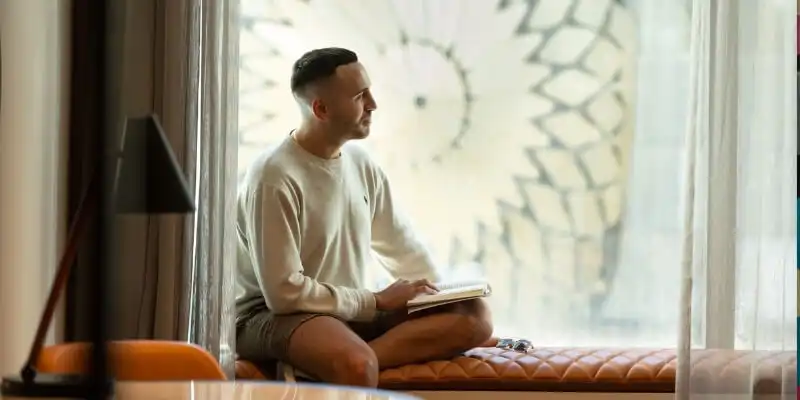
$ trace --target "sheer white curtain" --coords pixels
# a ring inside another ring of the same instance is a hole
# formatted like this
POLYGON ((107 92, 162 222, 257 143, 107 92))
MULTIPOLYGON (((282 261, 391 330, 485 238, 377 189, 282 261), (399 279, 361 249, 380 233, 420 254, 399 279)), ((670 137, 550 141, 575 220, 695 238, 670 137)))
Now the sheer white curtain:
POLYGON ((189 41, 194 47, 190 56, 191 96, 194 100, 190 108, 188 119, 189 129, 196 134, 194 179, 197 186, 198 208, 193 225, 194 241, 187 242, 193 253, 194 267, 192 271, 189 341, 202 346, 217 358, 228 376, 233 378, 235 357, 234 286, 235 259, 234 222, 235 209, 237 140, 237 103, 236 99, 238 55, 238 13, 239 0, 191 0, 192 24, 189 41))
POLYGON ((691 11, 690 66, 686 164, 681 312, 677 398, 758 398, 763 392, 779 389, 784 395, 775 398, 793 398, 797 382, 795 373, 796 329, 795 303, 796 223, 793 193, 796 189, 796 141, 795 4, 793 0, 693 0, 691 11))

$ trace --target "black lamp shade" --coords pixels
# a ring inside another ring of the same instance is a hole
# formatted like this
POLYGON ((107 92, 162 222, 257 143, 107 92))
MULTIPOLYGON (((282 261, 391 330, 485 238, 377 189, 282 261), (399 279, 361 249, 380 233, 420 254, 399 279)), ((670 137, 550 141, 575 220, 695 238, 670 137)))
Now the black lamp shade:
POLYGON ((118 214, 148 214, 189 213, 195 210, 194 200, 181 168, 172 151, 157 117, 152 115, 145 117, 127 119, 122 139, 122 148, 117 166, 116 199, 118 214))

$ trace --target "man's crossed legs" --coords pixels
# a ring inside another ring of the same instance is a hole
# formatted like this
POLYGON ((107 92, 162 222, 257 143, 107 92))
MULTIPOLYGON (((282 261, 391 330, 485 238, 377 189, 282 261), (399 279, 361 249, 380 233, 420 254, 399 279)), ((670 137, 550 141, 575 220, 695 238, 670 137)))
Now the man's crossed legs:
POLYGON ((246 360, 261 362, 273 359, 283 361, 326 382, 338 384, 377 387, 379 370, 403 365, 439 359, 446 359, 487 342, 492 334, 491 316, 484 300, 469 300, 407 315, 404 311, 380 315, 372 322, 346 323, 332 316, 308 314, 274 315, 265 309, 254 313, 237 325, 237 353, 246 360))

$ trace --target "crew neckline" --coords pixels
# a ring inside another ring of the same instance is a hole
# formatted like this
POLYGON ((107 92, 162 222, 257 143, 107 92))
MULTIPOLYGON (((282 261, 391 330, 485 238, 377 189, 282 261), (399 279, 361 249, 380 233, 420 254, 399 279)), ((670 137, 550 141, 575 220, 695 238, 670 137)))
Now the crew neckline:
POLYGON ((294 136, 295 130, 291 130, 286 140, 290 143, 288 145, 293 149, 296 154, 310 162, 319 165, 327 167, 336 167, 342 163, 343 153, 340 149, 339 157, 328 159, 320 157, 311 153, 298 143, 294 136))

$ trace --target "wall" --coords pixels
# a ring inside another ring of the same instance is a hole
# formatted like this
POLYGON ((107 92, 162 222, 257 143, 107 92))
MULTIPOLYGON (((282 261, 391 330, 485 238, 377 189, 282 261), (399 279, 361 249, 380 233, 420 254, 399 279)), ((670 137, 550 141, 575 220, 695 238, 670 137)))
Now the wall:
POLYGON ((69 26, 70 0, 3 0, 0 9, 0 48, 2 60, 0 91, 0 234, 0 362, 0 375, 16 372, 25 359, 42 310, 64 236, 65 163, 64 148, 66 142, 69 26))

